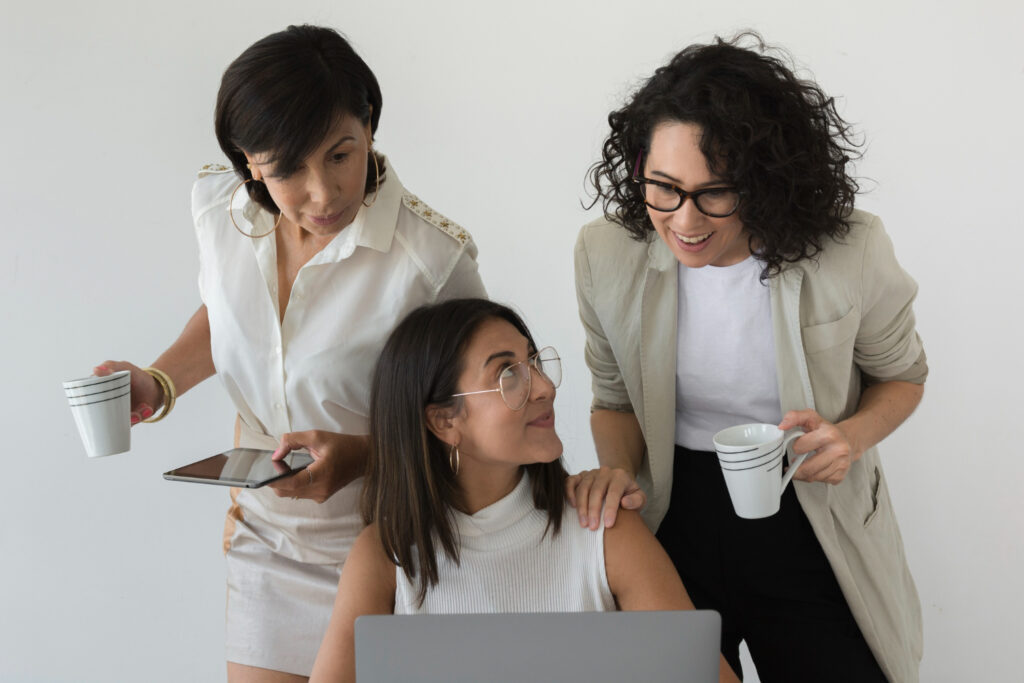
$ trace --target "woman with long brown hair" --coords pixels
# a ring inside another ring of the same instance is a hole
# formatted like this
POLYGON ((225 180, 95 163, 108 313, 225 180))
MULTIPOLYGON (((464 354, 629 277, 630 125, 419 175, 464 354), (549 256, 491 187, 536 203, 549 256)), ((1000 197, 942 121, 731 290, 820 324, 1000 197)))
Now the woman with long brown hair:
MULTIPOLYGON (((483 299, 449 301, 413 311, 394 331, 378 360, 372 389, 370 422, 372 445, 363 499, 363 515, 369 524, 356 541, 342 574, 332 618, 314 669, 313 680, 354 680, 354 619, 363 614, 451 613, 692 609, 692 603, 665 553, 636 513, 624 512, 613 529, 592 531, 580 527, 565 500, 566 473, 561 462, 562 444, 554 428, 554 399, 561 376, 561 359, 552 347, 538 348, 521 318, 506 307, 483 299)), ((721 680, 737 680, 722 658, 721 680)))

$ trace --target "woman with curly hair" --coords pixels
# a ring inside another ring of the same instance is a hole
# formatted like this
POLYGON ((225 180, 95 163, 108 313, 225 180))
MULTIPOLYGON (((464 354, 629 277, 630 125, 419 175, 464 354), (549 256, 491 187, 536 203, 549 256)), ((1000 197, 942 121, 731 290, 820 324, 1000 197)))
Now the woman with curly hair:
POLYGON ((917 286, 899 265, 879 218, 853 208, 858 186, 847 170, 858 146, 830 98, 813 82, 802 80, 754 34, 688 47, 655 72, 609 120, 611 132, 590 177, 606 216, 583 227, 576 245, 576 281, 594 393, 591 424, 601 468, 572 476, 566 484, 583 526, 614 525, 618 508, 639 509, 666 548, 698 608, 714 608, 723 614, 723 654, 739 672, 738 644, 745 639, 762 681, 916 681, 923 646, 920 608, 875 446, 907 419, 921 399, 927 368, 912 309, 917 286), (796 454, 809 453, 773 517, 750 520, 735 515, 711 440, 723 428, 754 421, 806 432, 793 443, 796 454))

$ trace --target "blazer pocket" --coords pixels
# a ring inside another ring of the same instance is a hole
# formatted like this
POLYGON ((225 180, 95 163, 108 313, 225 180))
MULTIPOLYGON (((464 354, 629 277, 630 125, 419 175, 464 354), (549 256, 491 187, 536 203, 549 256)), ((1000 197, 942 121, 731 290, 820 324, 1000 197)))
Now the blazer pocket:
POLYGON ((881 486, 881 473, 877 466, 873 472, 871 488, 871 502, 872 506, 871 510, 864 520, 864 527, 868 528, 875 519, 882 506, 880 497, 884 490, 881 486))
POLYGON ((811 354, 837 346, 849 340, 855 336, 859 328, 860 318, 858 311, 856 306, 837 320, 830 322, 803 327, 802 332, 803 343, 806 354, 811 354))

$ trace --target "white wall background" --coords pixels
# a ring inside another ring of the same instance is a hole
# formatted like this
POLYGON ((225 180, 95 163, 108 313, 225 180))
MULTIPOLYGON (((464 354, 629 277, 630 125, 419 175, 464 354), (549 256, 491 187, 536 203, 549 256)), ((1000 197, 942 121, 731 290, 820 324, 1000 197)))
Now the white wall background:
POLYGON ((170 342, 198 304, 196 253, 187 201, 195 171, 202 163, 221 160, 211 125, 221 70, 251 42, 290 23, 325 23, 345 32, 378 75, 385 97, 378 142, 410 189, 471 230, 479 244, 481 271, 493 297, 519 305, 539 338, 563 350, 569 370, 559 403, 559 428, 573 465, 588 465, 594 457, 586 424, 589 389, 572 286, 571 250, 578 227, 591 216, 580 207, 585 169, 596 159, 608 114, 637 81, 687 43, 751 26, 788 49, 831 93, 842 96, 841 111, 865 133, 871 147, 858 172, 874 181, 859 205, 883 215, 902 262, 921 284, 916 311, 932 369, 923 405, 883 446, 890 484, 926 617, 924 681, 1018 680, 1024 536, 1020 503, 1024 461, 1020 454, 1021 337, 1020 261, 1024 246, 1021 156, 1024 151, 1024 4, 994 0, 971 3, 842 2, 480 2, 312 1, 12 3, 0 17, 0 208, 5 230, 0 253, 0 356, 5 362, 0 400, 5 481, 0 496, 0 681, 166 681, 222 679, 224 591, 220 533, 227 491, 164 481, 161 472, 231 445, 233 412, 216 379, 191 392, 166 422, 134 430, 132 453, 94 461, 85 458, 59 384, 109 357, 148 363, 170 342))

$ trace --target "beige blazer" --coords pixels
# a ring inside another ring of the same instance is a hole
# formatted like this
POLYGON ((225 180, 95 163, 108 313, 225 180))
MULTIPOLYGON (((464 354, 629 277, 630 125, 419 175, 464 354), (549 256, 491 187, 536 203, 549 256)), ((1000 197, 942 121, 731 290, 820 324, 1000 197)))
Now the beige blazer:
MULTIPOLYGON (((855 412, 864 383, 894 379, 923 383, 928 371, 911 307, 918 287, 897 263, 892 246, 878 217, 855 210, 849 235, 840 242, 829 242, 817 258, 793 264, 771 279, 771 307, 782 412, 811 408, 833 423, 855 412)), ((620 226, 601 218, 581 228, 574 252, 579 313, 586 332, 585 357, 592 374, 593 408, 634 411, 644 432, 646 450, 638 480, 649 498, 643 515, 650 529, 656 530, 667 510, 672 486, 675 424, 678 261, 654 232, 645 243, 635 240, 620 226)), ((878 452, 871 448, 853 465, 841 485, 794 482, 796 493, 868 644, 890 682, 917 682, 922 649, 922 621, 918 596, 907 563, 878 452)))

